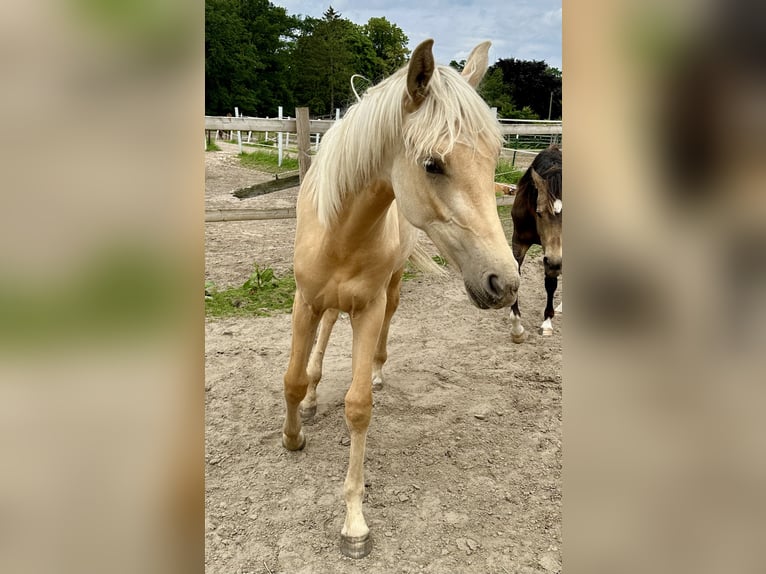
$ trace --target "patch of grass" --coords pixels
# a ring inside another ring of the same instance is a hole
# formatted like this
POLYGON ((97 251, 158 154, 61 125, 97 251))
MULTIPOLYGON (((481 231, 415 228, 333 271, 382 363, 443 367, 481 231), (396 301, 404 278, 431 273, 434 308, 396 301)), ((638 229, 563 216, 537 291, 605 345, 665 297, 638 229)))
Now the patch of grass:
POLYGON ((289 313, 292 308, 296 284, 292 273, 282 277, 276 276, 271 268, 262 268, 256 264, 253 272, 242 286, 219 291, 213 283, 206 283, 205 290, 205 299, 206 315, 215 317, 236 316, 269 316, 281 313, 289 313))
POLYGON ((298 170, 299 164, 297 158, 291 157, 284 155, 281 168, 278 164, 278 154, 269 151, 257 150, 250 153, 244 152, 238 155, 242 166, 269 173, 280 173, 298 170))
POLYGON ((206 145, 205 151, 209 152, 212 151, 221 151, 221 148, 214 142, 207 142, 206 145))
POLYGON ((539 257, 543 255, 543 248, 539 245, 535 244, 531 246, 527 252, 525 258, 535 258, 539 257))
POLYGON ((500 183, 513 184, 517 184, 523 175, 524 171, 516 168, 512 166, 512 162, 509 160, 504 158, 500 158, 497 163, 495 170, 495 181, 500 183))

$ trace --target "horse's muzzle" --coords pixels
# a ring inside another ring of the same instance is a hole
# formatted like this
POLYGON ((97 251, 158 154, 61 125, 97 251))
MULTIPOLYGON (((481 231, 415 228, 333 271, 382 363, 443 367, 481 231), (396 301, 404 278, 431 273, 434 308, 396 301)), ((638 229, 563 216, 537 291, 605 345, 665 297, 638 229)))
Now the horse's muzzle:
POLYGON ((480 309, 501 308, 511 305, 516 301, 519 284, 519 276, 505 277, 490 272, 483 275, 480 285, 475 285, 468 281, 465 281, 466 290, 473 303, 480 309))

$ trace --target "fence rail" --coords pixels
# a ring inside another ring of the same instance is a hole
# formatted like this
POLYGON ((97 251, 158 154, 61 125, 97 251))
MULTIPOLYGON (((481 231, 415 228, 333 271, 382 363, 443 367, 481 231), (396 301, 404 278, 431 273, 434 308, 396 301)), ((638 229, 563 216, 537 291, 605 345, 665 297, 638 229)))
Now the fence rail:
MULTIPOLYGON (((205 211, 205 222, 251 221, 258 220, 287 219, 294 219, 296 216, 296 207, 287 207, 285 208, 262 209, 254 208, 236 208, 210 209, 205 211)), ((496 198, 496 205, 501 206, 513 205, 514 195, 501 195, 496 198)), ((515 190, 515 185, 511 187, 515 190)))
MULTIPOLYGON (((271 132, 281 132, 298 133, 297 119, 209 116, 205 116, 205 130, 271 132)), ((562 134, 562 125, 553 123, 544 125, 523 123, 517 124, 509 124, 503 123, 500 128, 503 135, 553 135, 562 134)), ((309 133, 326 133, 336 120, 309 120, 309 133)))
MULTIPOLYGON (((325 134, 337 120, 309 120, 309 109, 304 107, 296 110, 296 119, 209 116, 205 116, 205 130, 209 132, 219 130, 233 132, 271 132, 294 133, 298 135, 299 178, 301 182, 311 163, 310 148, 310 134, 325 134)), ((505 137, 515 135, 517 147, 520 139, 526 137, 535 140, 548 135, 551 143, 561 140, 562 126, 559 121, 546 124, 515 123, 501 123, 501 132, 505 137)), ((206 212, 206 221, 222 221, 294 217, 294 212, 278 210, 268 210, 264 213, 259 210, 243 210, 216 210, 206 212)), ((515 165, 517 153, 537 154, 537 151, 518 149, 504 149, 504 155, 512 154, 512 165, 515 165)))
MULTIPOLYGON (((211 130, 269 132, 281 132, 298 133, 297 119, 259 118, 243 117, 205 116, 205 130, 211 130)), ((334 123, 334 120, 309 120, 309 133, 326 133, 334 123)))

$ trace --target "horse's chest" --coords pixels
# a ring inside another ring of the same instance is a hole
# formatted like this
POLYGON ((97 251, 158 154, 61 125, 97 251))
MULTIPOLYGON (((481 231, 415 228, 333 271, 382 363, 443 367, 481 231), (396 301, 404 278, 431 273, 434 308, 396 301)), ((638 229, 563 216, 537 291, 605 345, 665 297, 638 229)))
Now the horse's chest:
POLYGON ((317 308, 336 308, 346 311, 362 308, 386 289, 396 266, 396 250, 392 249, 390 253, 364 254, 360 251, 317 258, 313 260, 308 273, 295 273, 304 296, 317 308))

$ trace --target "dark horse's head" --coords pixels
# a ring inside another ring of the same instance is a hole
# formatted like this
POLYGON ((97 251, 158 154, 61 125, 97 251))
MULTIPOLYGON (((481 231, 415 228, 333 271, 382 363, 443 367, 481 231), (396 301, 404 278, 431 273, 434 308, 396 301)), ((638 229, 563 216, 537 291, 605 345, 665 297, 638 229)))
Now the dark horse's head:
POLYGON ((535 209, 536 227, 544 253, 544 268, 546 277, 558 277, 562 269, 562 161, 561 149, 556 146, 551 146, 537 155, 527 173, 526 181, 520 181, 520 185, 527 185, 528 200, 535 209))

